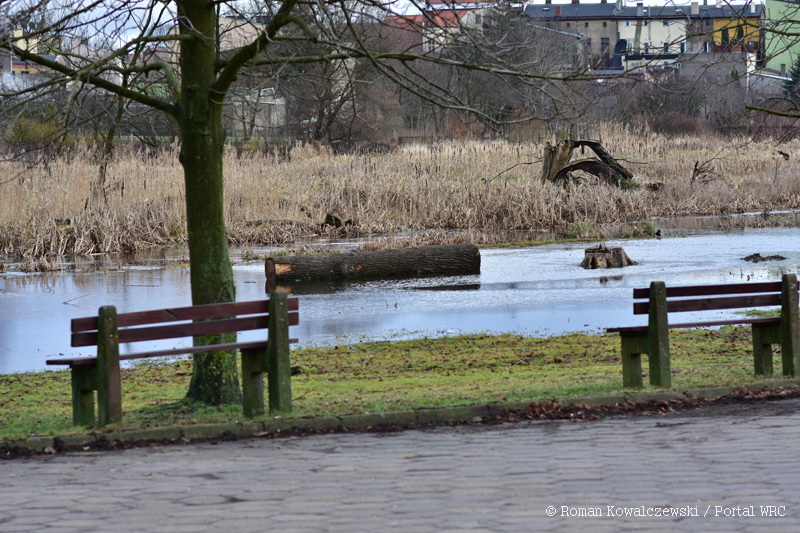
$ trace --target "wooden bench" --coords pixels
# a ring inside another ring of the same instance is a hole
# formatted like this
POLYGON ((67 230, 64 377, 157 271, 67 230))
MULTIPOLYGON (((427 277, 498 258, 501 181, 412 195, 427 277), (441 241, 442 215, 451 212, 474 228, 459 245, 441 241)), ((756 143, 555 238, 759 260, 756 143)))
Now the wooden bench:
POLYGON ((268 374, 269 409, 271 413, 291 412, 291 394, 289 344, 288 327, 299 323, 298 300, 276 290, 267 300, 213 304, 118 314, 114 306, 101 306, 98 316, 72 319, 72 347, 97 346, 97 356, 53 359, 45 361, 49 365, 67 365, 71 368, 73 419, 74 425, 101 426, 121 420, 122 412, 121 404, 120 361, 175 355, 238 350, 242 357, 243 414, 250 418, 264 413, 263 372, 268 374), (206 342, 211 344, 119 354, 119 344, 196 337, 195 344, 206 342), (261 340, 241 342, 230 342, 236 332, 265 329, 269 335, 261 340), (95 392, 97 397, 97 418, 94 410, 95 392))
POLYGON ((667 388, 671 387, 670 354, 668 328, 693 328, 749 324, 752 328, 754 365, 755 375, 771 375, 773 371, 772 344, 781 344, 783 375, 796 376, 800 366, 800 325, 798 321, 798 282, 795 274, 785 274, 780 282, 771 282, 694 286, 665 287, 664 282, 652 282, 649 288, 633 289, 634 300, 633 314, 648 314, 648 326, 641 326, 608 328, 608 332, 620 333, 623 371, 623 386, 642 388, 641 354, 648 354, 650 384, 667 388), (669 313, 762 307, 781 306, 780 317, 746 318, 697 322, 670 323, 667 318, 669 313))

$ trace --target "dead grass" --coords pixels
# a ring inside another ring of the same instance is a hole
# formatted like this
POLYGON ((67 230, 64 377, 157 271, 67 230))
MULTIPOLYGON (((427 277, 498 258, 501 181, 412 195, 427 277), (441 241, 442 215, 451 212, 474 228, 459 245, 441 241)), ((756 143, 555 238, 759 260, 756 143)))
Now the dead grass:
MULTIPOLYGON (((294 149, 289 160, 259 153, 240 157, 231 149, 225 156, 227 212, 230 241, 235 244, 288 243, 311 233, 353 234, 434 231, 422 239, 428 243, 466 231, 485 244, 493 244, 491 234, 505 230, 554 229, 566 235, 568 226, 579 222, 597 227, 664 216, 722 214, 800 208, 800 140, 779 146, 790 157, 786 160, 772 143, 710 137, 669 137, 610 126, 599 126, 595 135, 611 153, 625 162, 641 183, 664 182, 664 189, 625 191, 589 183, 564 190, 539 182, 537 161, 542 155, 542 144, 493 141, 458 141, 429 146, 402 146, 395 153, 333 156, 326 148, 308 144, 294 149), (353 223, 338 229, 321 225, 328 213, 353 223), (707 171, 700 176, 693 172, 696 162, 707 171)), ((17 162, 0 162, 0 176, 21 176, 0 185, 0 253, 36 256, 135 250, 185 240, 183 178, 175 147, 150 157, 122 150, 110 166, 106 184, 93 196, 98 164, 89 149, 78 150, 62 158, 28 168, 17 162)), ((753 223, 766 223, 751 216, 753 223)))

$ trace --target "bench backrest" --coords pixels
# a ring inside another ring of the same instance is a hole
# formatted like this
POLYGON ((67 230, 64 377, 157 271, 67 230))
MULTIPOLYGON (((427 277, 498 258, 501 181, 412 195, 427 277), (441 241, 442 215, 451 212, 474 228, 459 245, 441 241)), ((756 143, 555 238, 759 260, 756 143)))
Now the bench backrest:
MULTIPOLYGON (((667 307, 667 312, 682 312, 776 306, 781 306, 782 282, 759 282, 751 283, 666 287, 667 307)), ((633 290, 634 300, 646 300, 633 303, 633 314, 648 314, 650 306, 649 298, 650 292, 649 288, 639 288, 633 290)))
MULTIPOLYGON (((199 305, 175 308, 117 314, 117 323, 120 343, 126 343, 228 333, 250 330, 267 329, 269 324, 269 300, 199 305)), ((98 316, 72 319, 71 324, 71 346, 76 347, 98 345, 98 316)), ((298 302, 297 298, 288 298, 289 325, 299 324, 298 302)))

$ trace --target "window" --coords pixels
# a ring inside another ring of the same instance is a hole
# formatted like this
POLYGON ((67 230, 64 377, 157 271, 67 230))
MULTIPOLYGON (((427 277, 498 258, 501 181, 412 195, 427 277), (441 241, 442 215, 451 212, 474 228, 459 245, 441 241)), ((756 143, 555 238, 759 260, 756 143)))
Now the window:
POLYGON ((571 23, 567 22, 566 25, 567 28, 570 28, 571 27, 571 23))
POLYGON ((479 14, 475 14, 474 16, 474 20, 476 25, 480 25, 482 22, 482 16, 479 14))
POLYGON ((601 38, 601 46, 600 51, 601 55, 605 55, 609 53, 610 45, 610 43, 609 38, 601 38))
POLYGON ((662 20, 662 25, 665 26, 669 26, 669 21, 665 20, 663 22, 662 20))
POLYGON ((588 28, 589 27, 589 23, 587 22, 585 22, 584 25, 585 28, 588 28))
POLYGON ((602 24, 603 27, 607 27, 608 24, 607 21, 603 21, 602 24))
POLYGON ((649 25, 649 21, 644 21, 644 26, 648 26, 649 25))
POLYGON ((626 20, 625 22, 625 26, 629 27, 631 25, 631 21, 630 20, 626 20))

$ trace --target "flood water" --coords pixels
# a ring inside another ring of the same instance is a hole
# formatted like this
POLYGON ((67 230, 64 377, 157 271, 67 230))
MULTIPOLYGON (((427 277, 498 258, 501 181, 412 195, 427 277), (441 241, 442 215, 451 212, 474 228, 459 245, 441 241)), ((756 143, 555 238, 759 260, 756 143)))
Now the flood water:
MULTIPOLYGON (((585 270, 579 267, 584 249, 595 243, 554 244, 520 249, 481 249, 481 275, 323 285, 299 289, 301 323, 290 333, 304 345, 332 345, 376 339, 396 339, 481 332, 511 332, 543 336, 574 331, 600 332, 607 327, 644 324, 647 318, 632 315, 631 289, 658 280, 677 285, 779 280, 782 273, 800 270, 800 228, 768 228, 683 236, 684 232, 666 232, 662 239, 606 241, 609 246, 620 244, 638 265, 623 269, 585 270), (741 259, 753 253, 784 256, 788 259, 754 264, 741 259)), ((36 274, 0 273, 0 374, 42 370, 46 359, 61 355, 94 355, 93 348, 72 349, 69 345, 69 319, 96 314, 101 305, 116 305, 119 312, 191 305, 188 268, 179 266, 163 267, 163 260, 185 256, 184 249, 159 250, 159 257, 144 256, 140 264, 116 267, 105 258, 83 260, 66 271, 36 274)), ((234 268, 238 301, 264 298, 263 262, 236 262, 234 268)), ((253 249, 259 255, 268 250, 253 249)))

